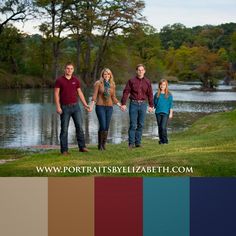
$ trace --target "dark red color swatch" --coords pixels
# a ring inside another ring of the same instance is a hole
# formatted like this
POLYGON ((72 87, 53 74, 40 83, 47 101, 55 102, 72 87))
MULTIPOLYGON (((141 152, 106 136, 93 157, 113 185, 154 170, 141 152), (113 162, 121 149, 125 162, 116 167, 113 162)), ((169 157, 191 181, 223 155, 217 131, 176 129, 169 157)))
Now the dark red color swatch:
POLYGON ((95 178, 95 236, 142 236, 143 232, 143 183, 142 178, 126 178, 103 177, 95 178))

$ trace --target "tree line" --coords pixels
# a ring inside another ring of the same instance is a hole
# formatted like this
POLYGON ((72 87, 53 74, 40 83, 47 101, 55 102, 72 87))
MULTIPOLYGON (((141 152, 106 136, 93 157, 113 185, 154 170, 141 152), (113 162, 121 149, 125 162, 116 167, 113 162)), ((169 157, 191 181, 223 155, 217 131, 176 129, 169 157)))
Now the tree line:
POLYGON ((229 81, 235 79, 236 63, 236 23, 229 23, 216 26, 208 25, 189 28, 179 23, 164 26, 159 32, 147 22, 142 13, 145 6, 144 0, 90 0, 86 1, 70 0, 8 0, 0 2, 0 78, 2 87, 20 87, 25 85, 32 86, 51 86, 62 71, 64 64, 68 61, 73 61, 76 66, 76 73, 87 86, 93 84, 95 80, 99 78, 99 73, 103 67, 109 67, 114 72, 116 83, 124 83, 133 74, 136 63, 144 63, 147 68, 147 74, 153 82, 163 77, 174 80, 199 80, 206 89, 214 88, 217 84, 217 80, 225 78, 229 81), (40 18, 41 25, 39 26, 40 34, 28 35, 13 26, 13 22, 29 21, 33 18, 40 18))

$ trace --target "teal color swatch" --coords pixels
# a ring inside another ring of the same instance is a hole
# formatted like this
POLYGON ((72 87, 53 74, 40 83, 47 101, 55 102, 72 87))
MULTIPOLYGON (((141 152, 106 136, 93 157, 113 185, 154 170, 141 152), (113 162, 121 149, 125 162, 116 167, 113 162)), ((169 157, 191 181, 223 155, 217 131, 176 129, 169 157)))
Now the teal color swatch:
POLYGON ((154 178, 150 178, 146 177, 148 178, 143 178, 143 236, 189 236, 190 234, 190 229, 189 225, 190 221, 190 178, 174 178, 170 177, 154 178))

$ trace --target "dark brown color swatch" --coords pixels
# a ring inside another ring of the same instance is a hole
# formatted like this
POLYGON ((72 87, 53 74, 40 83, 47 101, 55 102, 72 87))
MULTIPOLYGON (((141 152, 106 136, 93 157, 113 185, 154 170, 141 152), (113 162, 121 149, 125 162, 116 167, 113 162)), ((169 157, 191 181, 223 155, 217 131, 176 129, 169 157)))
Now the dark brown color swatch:
POLYGON ((67 235, 72 236, 94 236, 94 178, 90 178, 84 177, 80 178, 49 178, 48 183, 48 200, 49 204, 48 209, 49 226, 48 235, 51 236, 63 236, 67 235))

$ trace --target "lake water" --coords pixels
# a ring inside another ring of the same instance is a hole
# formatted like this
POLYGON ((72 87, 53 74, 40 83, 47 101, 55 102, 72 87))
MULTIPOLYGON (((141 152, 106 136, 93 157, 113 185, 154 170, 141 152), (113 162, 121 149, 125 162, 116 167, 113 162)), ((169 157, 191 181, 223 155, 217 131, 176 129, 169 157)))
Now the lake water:
MULTIPOLYGON (((59 145, 60 120, 55 111, 55 106, 53 102, 53 89, 26 89, 24 90, 0 90, 0 147, 24 147, 42 145, 59 145)), ((232 92, 230 86, 219 85, 217 92, 202 92, 190 89, 194 87, 197 88, 201 85, 196 83, 188 84, 172 84, 169 86, 174 98, 174 118, 169 122, 168 131, 173 132, 183 130, 193 123, 197 119, 210 113, 232 110, 236 108, 236 92, 232 92)), ((114 106, 114 110, 110 127, 108 141, 111 143, 119 143, 127 140, 127 134, 129 122, 128 112, 121 112, 117 106, 114 106)), ((84 127, 86 142, 94 144, 97 143, 97 137, 98 123, 95 110, 91 113, 83 112, 84 127)), ((155 115, 147 113, 143 135, 148 137, 155 138, 158 136, 158 132, 155 115)), ((76 144, 75 131, 72 119, 69 128, 69 144, 76 144)), ((87 100, 91 101, 92 90, 88 89, 84 91, 87 100)), ((117 97, 121 98, 123 86, 117 86, 117 97)), ((153 84, 154 93, 157 88, 157 84, 153 84)))

